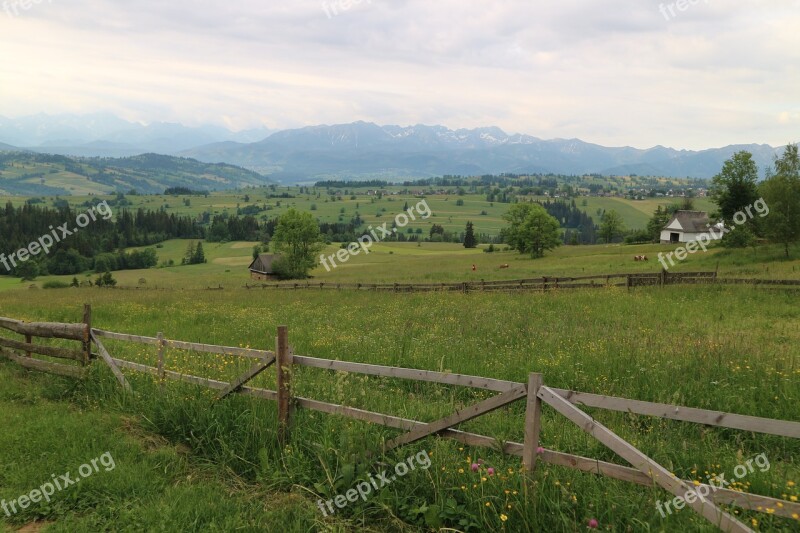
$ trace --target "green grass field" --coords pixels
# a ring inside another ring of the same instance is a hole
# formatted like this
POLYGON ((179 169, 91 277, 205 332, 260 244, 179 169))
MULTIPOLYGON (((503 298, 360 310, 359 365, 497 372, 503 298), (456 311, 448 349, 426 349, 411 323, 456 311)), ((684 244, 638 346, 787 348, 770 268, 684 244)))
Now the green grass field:
MULTIPOLYGON (((511 250, 485 254, 482 248, 468 250, 457 244, 445 243, 409 243, 388 242, 375 244, 369 254, 360 253, 328 271, 320 264, 311 273, 313 281, 336 283, 403 283, 450 282, 607 274, 614 273, 657 272, 662 269, 657 253, 668 253, 676 248, 671 245, 617 245, 563 246, 534 261, 511 250), (647 254, 649 262, 633 262, 633 256, 647 254), (508 269, 499 269, 500 264, 510 264, 508 269), (477 271, 471 271, 474 263, 477 271)), ((253 243, 244 242, 224 243, 203 243, 208 263, 200 265, 180 266, 180 261, 192 241, 171 239, 156 249, 160 264, 172 259, 178 266, 112 273, 122 288, 200 289, 219 286, 232 289, 255 283, 250 280, 248 267, 252 260, 253 243)), ((705 253, 699 252, 670 268, 671 272, 719 270, 720 275, 730 277, 776 279, 797 279, 800 269, 800 259, 783 260, 780 247, 763 246, 756 249, 732 250, 716 247, 705 253)), ((26 290, 32 286, 39 288, 52 279, 69 284, 74 276, 43 276, 30 283, 0 275, 0 291, 15 289, 26 290)), ((322 252, 327 256, 334 255, 341 245, 331 244, 322 252)), ((97 274, 88 273, 77 276, 79 281, 93 281, 97 274)), ((800 256, 800 248, 794 247, 792 258, 800 256)))
MULTIPOLYGON (((667 493, 558 467, 540 466, 531 482, 520 474, 520 460, 495 451, 431 437, 397 450, 383 459, 387 465, 430 451, 431 469, 414 471, 363 502, 353 503, 334 517, 324 517, 316 505, 352 487, 372 469, 364 454, 399 432, 343 418, 299 410, 288 447, 278 446, 275 404, 242 396, 215 402, 211 390, 171 382, 163 392, 148 378, 125 371, 136 394, 124 395, 103 363, 96 363, 84 384, 23 370, 8 362, 0 362, 0 421, 6 422, 0 440, 0 498, 11 500, 35 488, 52 473, 65 471, 110 450, 121 467, 14 516, 0 516, 1 527, 11 530, 36 522, 53 531, 262 531, 355 531, 581 531, 592 518, 606 531, 714 531, 697 514, 685 510, 663 518, 654 507, 667 493), (494 476, 469 470, 478 458, 497 470, 494 476)), ((246 290, 254 242, 204 243, 207 264, 115 272, 118 288, 42 289, 47 280, 71 281, 72 276, 42 277, 30 283, 0 276, 0 315, 30 321, 79 322, 83 303, 91 303, 95 328, 211 344, 272 349, 277 325, 288 324, 295 354, 465 374, 524 382, 530 372, 542 372, 548 386, 799 422, 800 360, 794 348, 799 341, 797 292, 741 286, 681 286, 628 290, 614 288, 512 294, 394 293, 246 290)), ((314 283, 422 283, 660 271, 657 256, 675 247, 658 245, 561 246, 537 261, 510 251, 467 250, 455 243, 378 243, 329 272, 319 266, 312 272, 314 283), (650 262, 633 262, 639 254, 648 254, 650 262)), ((770 460, 770 470, 748 474, 735 488, 787 500, 800 497, 800 441, 590 409, 590 414, 682 478, 703 481, 716 474, 730 474, 739 463, 762 453, 770 460)), ((295 372, 296 395, 422 421, 432 421, 489 397, 482 391, 304 368, 295 372)), ((717 247, 691 255, 671 271, 718 270, 723 277, 798 279, 800 260, 782 260, 779 247, 762 246, 755 249, 729 250, 717 247)), ((541 444, 548 449, 621 463, 610 451, 546 407, 541 444)), ((167 369, 230 382, 252 363, 232 356, 213 356, 168 349, 167 369)), ((524 401, 460 426, 501 440, 523 440, 524 401)), ((749 526, 762 531, 798 531, 799 520, 733 509, 749 526)), ((105 344, 113 356, 153 366, 157 357, 153 348, 108 340, 105 344)), ((429 220, 459 226, 464 220, 452 197, 428 199, 437 216, 429 220)), ((156 248, 160 261, 179 263, 191 241, 170 240, 156 248)), ((481 219, 496 224, 507 205, 470 205, 466 197, 464 210, 495 209, 481 219)), ((318 203, 317 215, 335 217, 347 201, 318 203)), ((254 379, 253 386, 275 389, 274 370, 254 379)), ((388 213, 402 210, 404 200, 384 201, 388 213)), ((328 256, 340 249, 336 243, 323 251, 328 256)), ((646 216, 650 206, 629 209, 646 216)), ((219 209, 236 209, 233 198, 219 209)), ((83 274, 78 281, 93 280, 97 274, 83 274)))
MULTIPOLYGON (((525 381, 529 371, 542 372, 549 386, 796 421, 800 393, 800 366, 796 352, 799 312, 794 294, 743 287, 673 287, 665 289, 572 291, 543 294, 395 294, 247 291, 123 291, 109 290, 8 292, 0 302, 0 315, 31 320, 78 321, 81 301, 92 303, 95 327, 147 336, 162 330, 168 338, 271 349, 277 324, 288 324, 292 347, 297 354, 525 381)), ((299 411, 289 448, 277 446, 274 403, 244 397, 215 404, 212 393, 190 386, 171 385, 163 397, 150 379, 128 374, 137 395, 124 398, 103 365, 95 365, 92 379, 73 396, 56 394, 57 406, 31 401, 45 412, 78 409, 86 425, 91 418, 89 406, 101 406, 113 416, 139 417, 146 431, 162 435, 173 446, 188 445, 192 457, 270 493, 302 499, 284 526, 304 530, 333 530, 342 524, 310 513, 319 497, 329 498, 350 487, 366 467, 362 452, 399 433, 338 417, 299 411)), ((606 530, 713 531, 689 510, 662 519, 653 506, 665 493, 556 467, 539 467, 532 487, 519 476, 519 461, 488 449, 466 447, 452 441, 429 438, 387 456, 388 465, 424 450, 432 453, 432 468, 412 473, 365 503, 351 504, 338 519, 352 527, 414 531, 442 525, 468 530, 511 531, 580 531, 592 517, 606 530), (498 471, 495 477, 475 475, 466 467, 479 457, 498 471)), ((776 497, 798 496, 800 441, 593 410, 592 415, 681 477, 705 480, 705 472, 730 473, 741 460, 765 453, 772 467, 742 479, 741 489, 776 497)), ((298 395, 430 422, 452 412, 456 407, 487 398, 484 392, 301 368, 294 376, 298 395)), ((141 505, 131 507, 113 491, 104 501, 127 510, 123 514, 92 511, 82 507, 40 508, 9 522, 17 525, 34 519, 53 520, 55 531, 90 522, 111 530, 135 518, 157 530, 169 529, 170 520, 190 520, 191 509, 159 518, 141 505)), ((546 407, 542 441, 545 448, 613 461, 613 454, 546 407)), ((169 349, 167 369, 230 380, 251 364, 235 358, 203 356, 169 349)), ((521 442, 523 403, 464 424, 462 429, 521 442)), ((48 476, 53 464, 33 458, 1 496, 14 498, 32 481, 48 476)), ((743 519, 765 531, 796 531, 797 521, 749 511, 743 519)), ((154 365, 154 350, 108 340, 107 347, 113 356, 154 365)), ((272 508, 269 499, 264 511, 247 507, 233 517, 246 530, 272 508)), ((225 530, 224 515, 215 522, 192 522, 188 529, 225 530)), ((15 426, 24 433, 47 422, 22 417, 15 426)), ((23 461, 23 451, 4 445, 6 463, 23 461)), ((255 379, 255 386, 275 388, 273 371, 255 379)), ((30 374, 37 383, 63 388, 62 380, 30 374)), ((4 363, 4 373, 21 374, 4 363)), ((44 441, 42 450, 61 449, 44 441)), ((164 459, 168 474, 177 466, 164 459)), ((209 518, 223 511, 208 507, 209 518)))
MULTIPOLYGON (((304 211, 311 211, 322 222, 347 222, 358 213, 367 224, 382 224, 402 212, 406 202, 411 207, 421 200, 413 195, 384 195, 381 199, 367 194, 367 189, 350 190, 348 195, 342 195, 340 200, 331 201, 323 189, 317 189, 318 195, 301 193, 299 187, 278 187, 276 191, 266 188, 256 188, 239 191, 214 192, 206 196, 175 196, 153 195, 127 196, 132 205, 128 208, 164 209, 171 214, 198 216, 205 212, 213 214, 237 214, 237 208, 255 205, 268 206, 270 210, 260 213, 270 218, 280 215, 291 207, 304 211), (287 193, 295 198, 269 198, 269 195, 287 193)), ((425 197, 434 215, 429 220, 413 222, 407 227, 413 230, 422 229, 427 236, 432 224, 443 225, 447 231, 462 233, 467 221, 473 221, 477 233, 496 235, 505 224, 501 217, 509 209, 510 204, 486 201, 485 195, 467 194, 463 196, 434 194, 425 197), (463 201, 463 205, 455 205, 458 200, 463 201)), ((579 197, 575 199, 577 206, 593 218, 597 225, 601 220, 597 210, 615 210, 620 213, 628 229, 643 229, 659 205, 667 206, 680 200, 673 198, 657 198, 640 200, 612 197, 579 197)), ((94 203, 115 198, 108 195, 95 196, 96 190, 79 191, 75 189, 74 196, 62 197, 72 205, 77 206, 87 201, 94 203)), ((715 208, 709 198, 695 198, 695 209, 711 211, 715 208)), ((15 205, 23 203, 27 198, 0 196, 0 206, 10 201, 15 205)), ((45 203, 51 205, 56 197, 42 197, 45 203)), ((400 187, 387 187, 389 191, 398 191, 400 187)), ((548 198, 542 196, 534 198, 543 201, 548 198)))

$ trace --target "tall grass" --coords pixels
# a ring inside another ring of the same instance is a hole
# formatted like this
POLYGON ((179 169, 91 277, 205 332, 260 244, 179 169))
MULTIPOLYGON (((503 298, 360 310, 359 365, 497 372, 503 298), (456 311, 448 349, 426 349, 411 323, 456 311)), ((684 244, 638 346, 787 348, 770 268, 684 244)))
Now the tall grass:
MULTIPOLYGON (((295 354, 468 374, 525 382, 529 372, 542 372, 548 386, 797 421, 800 382, 798 308, 793 293, 738 287, 669 287, 664 289, 571 291, 542 294, 369 294, 354 292, 193 291, 120 293, 116 291, 89 291, 96 328, 153 336, 160 330, 170 339, 272 349, 277 325, 287 324, 295 354)), ((557 467, 539 466, 533 485, 522 482, 519 460, 488 449, 465 447, 453 441, 430 438, 397 450, 383 460, 388 466, 424 449, 432 453, 432 468, 410 473, 366 502, 352 503, 339 513, 356 525, 380 524, 383 529, 450 527, 461 530, 571 531, 583 528, 592 517, 609 530, 712 530, 691 510, 662 518, 653 505, 667 493, 557 467), (477 473, 469 468, 479 458, 485 463, 477 473)), ((136 395, 123 396, 107 371, 97 364, 81 398, 89 404, 112 405, 121 412, 141 414, 151 429, 192 448, 194 453, 268 489, 299 493, 312 502, 344 492, 377 466, 364 454, 399 432, 343 418, 298 410, 288 447, 277 445, 275 405, 242 396, 215 402, 213 392, 182 384, 169 384, 163 393, 148 377, 130 375, 136 395)), ((591 414, 680 477, 705 481, 707 474, 732 473, 738 462, 763 452, 770 458, 771 470, 750 474, 739 488, 775 497, 798 496, 800 443, 794 440, 592 409, 591 414)), ((487 397, 488 393, 444 386, 299 368, 295 377, 297 395, 429 422, 487 397)), ((68 291, 2 299, 0 314, 32 320, 77 321, 81 310, 68 291)), ((542 439, 545 448, 619 462, 611 452, 546 407, 542 439)), ((242 359, 168 350, 167 369, 229 381, 252 363, 242 359)), ((524 401, 461 426, 501 440, 523 440, 524 401)), ((154 364, 153 348, 111 341, 105 344, 114 357, 154 364)), ((799 523, 766 514, 746 513, 763 530, 792 531, 799 523)), ((254 386, 274 388, 274 370, 254 379, 254 386)))

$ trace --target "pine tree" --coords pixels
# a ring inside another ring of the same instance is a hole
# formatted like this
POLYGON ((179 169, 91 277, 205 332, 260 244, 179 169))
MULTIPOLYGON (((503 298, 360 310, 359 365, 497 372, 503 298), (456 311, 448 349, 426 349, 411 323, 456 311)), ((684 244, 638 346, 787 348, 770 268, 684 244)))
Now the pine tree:
POLYGON ((464 244, 463 242, 464 247, 469 249, 472 248, 476 248, 477 244, 477 241, 474 234, 474 228, 472 222, 468 221, 466 227, 464 238, 464 244))
POLYGON ((185 255, 182 261, 182 264, 193 264, 193 260, 195 256, 195 244, 193 240, 187 248, 185 255))
POLYGON ((201 242, 198 242, 192 259, 191 264, 201 264, 206 262, 205 256, 201 242))

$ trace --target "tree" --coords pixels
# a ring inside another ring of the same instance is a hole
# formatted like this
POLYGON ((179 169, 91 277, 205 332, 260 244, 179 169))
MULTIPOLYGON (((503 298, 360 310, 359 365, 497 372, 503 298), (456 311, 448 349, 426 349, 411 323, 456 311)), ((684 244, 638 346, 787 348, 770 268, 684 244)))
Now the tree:
POLYGON ((560 225, 557 219, 548 214, 544 207, 539 204, 531 203, 519 203, 513 205, 509 211, 503 215, 503 219, 509 222, 510 226, 502 230, 501 234, 504 240, 511 248, 523 253, 530 253, 532 258, 538 258, 543 256, 545 251, 552 249, 562 244, 560 232, 560 225))
POLYGON ((20 263, 16 269, 16 274, 24 281, 33 281, 39 274, 39 268, 37 263, 33 261, 29 260, 20 263))
POLYGON ((95 280, 95 285, 99 287, 112 287, 117 285, 117 281, 112 276, 111 272, 107 271, 95 280))
POLYGON ((190 264, 202 264, 206 262, 206 260, 203 249, 202 242, 198 242, 191 260, 190 264))
POLYGON ((660 236, 663 229, 669 221, 671 216, 667 210, 663 209, 661 205, 659 205, 647 225, 647 231, 649 238, 652 242, 660 242, 660 236))
POLYGON ((599 234, 606 243, 611 243, 614 239, 622 234, 625 230, 624 223, 621 216, 614 209, 603 214, 600 225, 599 234))
POLYGON ((182 260, 182 264, 192 264, 192 260, 195 255, 195 245, 194 241, 191 241, 186 250, 184 258, 182 260))
POLYGON ((759 198, 757 186, 758 174, 757 166, 750 153, 746 151, 736 152, 729 160, 726 160, 720 173, 713 177, 711 195, 719 209, 719 215, 730 228, 733 224, 733 219, 735 214, 750 206, 759 198))
POLYGON ((464 238, 464 244, 463 242, 464 247, 469 249, 472 248, 476 248, 477 244, 477 241, 474 234, 474 230, 473 223, 468 221, 466 225, 465 233, 464 238))
POLYGON ((282 256, 274 264, 274 268, 280 277, 286 279, 300 279, 307 278, 309 272, 316 264, 316 254, 322 249, 323 245, 318 223, 309 212, 300 212, 293 208, 291 208, 279 218, 272 240, 273 250, 282 256))
POLYGON ((769 210, 769 214, 764 221, 764 229, 768 238, 775 242, 783 244, 785 257, 789 259, 789 245, 800 240, 800 159, 798 155, 798 148, 796 144, 788 145, 782 157, 775 160, 775 172, 762 183, 759 190, 765 203, 769 210))

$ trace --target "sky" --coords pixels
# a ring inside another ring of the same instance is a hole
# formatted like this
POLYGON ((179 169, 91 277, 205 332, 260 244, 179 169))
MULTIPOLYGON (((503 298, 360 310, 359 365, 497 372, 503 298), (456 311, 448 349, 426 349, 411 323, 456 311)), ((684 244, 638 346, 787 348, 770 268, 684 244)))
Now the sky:
POLYGON ((165 121, 188 125, 213 124, 237 130, 261 127, 280 129, 363 120, 380 124, 439 124, 452 128, 491 126, 544 138, 576 138, 605 145, 697 149, 758 142, 778 146, 800 140, 800 0, 560 0, 551 3, 538 0, 285 0, 0 0, 0 115, 13 118, 38 113, 112 113, 124 119, 146 123, 165 121))

